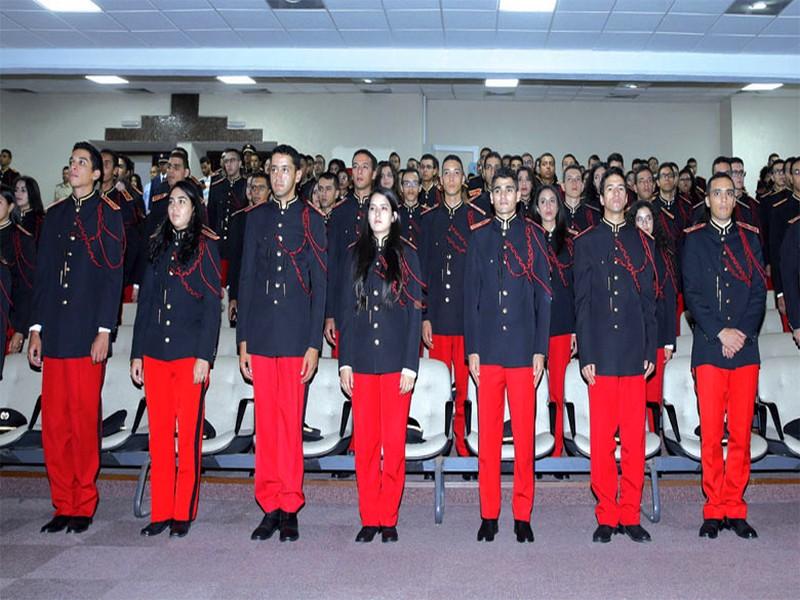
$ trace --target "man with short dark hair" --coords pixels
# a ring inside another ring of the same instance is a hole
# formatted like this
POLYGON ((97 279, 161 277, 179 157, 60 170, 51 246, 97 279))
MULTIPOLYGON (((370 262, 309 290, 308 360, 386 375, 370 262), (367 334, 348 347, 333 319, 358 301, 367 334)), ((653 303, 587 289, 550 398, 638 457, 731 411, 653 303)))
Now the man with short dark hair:
MULTIPOLYGON (((558 183, 555 168, 555 158, 553 154, 546 152, 539 157, 538 162, 539 165, 538 178, 540 185, 554 185, 558 183)), ((534 187, 539 187, 538 185, 534 187)))
POLYGON ((170 189, 179 181, 188 180, 191 174, 188 163, 188 155, 184 149, 177 147, 168 155, 164 170, 166 174, 162 184, 159 179, 160 175, 153 179, 151 190, 149 209, 144 225, 145 239, 149 238, 167 218, 167 208, 170 189))
POLYGON ((515 175, 523 165, 523 160, 521 156, 517 155, 512 155, 510 162, 510 169, 515 175))
POLYGON ((502 167, 502 159, 499 153, 490 150, 485 156, 483 160, 483 167, 481 173, 481 177, 484 187, 479 189, 473 188, 468 190, 470 203, 479 208, 483 213, 490 214, 492 209, 491 196, 488 187, 490 185, 496 171, 502 167))
POLYGON ((69 166, 64 166, 62 170, 62 181, 55 186, 53 201, 57 201, 70 196, 72 192, 72 189, 69 183, 69 166))
POLYGON ((596 224, 601 218, 599 210, 593 206, 584 202, 583 197, 584 183, 578 164, 570 164, 563 173, 564 181, 564 203, 566 211, 567 228, 576 233, 580 232, 596 224))
POLYGON ((777 307, 783 318, 785 329, 789 328, 785 320, 786 310, 784 295, 785 278, 782 270, 781 247, 790 222, 800 214, 800 157, 791 157, 786 161, 789 165, 789 191, 783 199, 773 204, 770 213, 770 220, 768 237, 770 250, 772 283, 776 294, 777 302, 777 307))
POLYGON ((401 170, 401 162, 400 155, 396 152, 392 151, 389 156, 389 161, 392 165, 394 167, 395 171, 399 173, 401 170))
POLYGON ((419 196, 419 200, 422 205, 426 207, 434 206, 441 201, 441 190, 439 184, 439 161, 434 155, 425 153, 420 160, 420 167, 421 183, 419 196))
POLYGON ((419 248, 422 235, 422 223, 421 225, 422 213, 425 209, 419 199, 421 175, 416 171, 407 169, 400 172, 400 178, 402 197, 402 202, 399 208, 400 230, 402 235, 419 248))
POLYGON ((624 173, 624 159, 621 153, 614 152, 609 154, 607 158, 606 163, 609 169, 615 167, 621 169, 624 173))
POLYGON ((5 189, 13 193, 13 185, 15 180, 19 177, 19 173, 10 166, 13 158, 12 152, 8 148, 3 148, 0 152, 0 189, 5 189))
POLYGON ((636 200, 652 202, 655 189, 655 185, 653 173, 647 164, 640 165, 634 172, 635 174, 635 182, 636 200))
POLYGON ((227 275, 230 263, 231 251, 228 241, 231 215, 246 206, 246 181, 241 175, 241 157, 239 151, 234 148, 227 148, 222 155, 222 164, 225 176, 216 179, 212 182, 208 202, 208 221, 211 228, 219 237, 219 247, 221 262, 221 279, 223 287, 227 285, 227 275))

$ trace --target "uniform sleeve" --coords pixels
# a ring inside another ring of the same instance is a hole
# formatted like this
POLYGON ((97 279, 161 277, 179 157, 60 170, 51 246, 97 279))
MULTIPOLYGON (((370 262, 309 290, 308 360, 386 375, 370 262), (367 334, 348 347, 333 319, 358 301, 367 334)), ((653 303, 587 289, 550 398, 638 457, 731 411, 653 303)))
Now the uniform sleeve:
POLYGON ((582 238, 575 241, 574 264, 573 272, 574 280, 576 323, 576 332, 579 351, 579 358, 581 367, 597 363, 592 342, 590 326, 591 312, 591 261, 590 250, 587 246, 586 238, 582 238))
POLYGON ((233 301, 238 299, 239 277, 241 270, 241 265, 243 245, 244 229, 246 221, 246 213, 240 213, 232 219, 231 229, 229 239, 229 262, 228 279, 229 299, 233 301))
MULTIPOLYGON (((340 241, 339 228, 339 220, 335 209, 330 218, 330 225, 328 229, 327 247, 328 251, 327 292, 324 318, 338 318, 337 312, 338 290, 339 265, 341 258, 339 254, 339 245, 340 241)), ((336 328, 340 328, 338 322, 336 328)))
POLYGON ((20 232, 17 237, 19 243, 18 250, 19 254, 16 258, 16 267, 13 274, 13 308, 11 316, 11 325, 15 332, 20 333, 26 336, 30 325, 31 301, 32 303, 34 276, 36 263, 36 242, 32 236, 25 235, 20 232))
POLYGON ((45 327, 46 315, 46 304, 50 292, 49 287, 51 283, 57 281, 57 269, 55 259, 55 245, 54 219, 57 215, 58 207, 52 212, 48 212, 44 221, 41 233, 34 279, 33 293, 29 321, 31 326, 36 325, 45 327))
MULTIPOLYGON (((766 284, 765 280, 754 265, 746 308, 737 324, 737 328, 753 341, 758 337, 761 324, 763 320, 766 306, 766 284)), ((764 268, 762 250, 757 235, 753 234, 745 237, 755 259, 758 263, 758 268, 763 272, 764 268)))
POLYGON ((207 218, 210 229, 211 227, 216 233, 218 226, 218 207, 217 194, 214 193, 214 189, 212 187, 209 192, 209 199, 207 205, 207 218))
POLYGON ((677 292, 671 280, 663 286, 664 294, 663 303, 664 301, 664 324, 666 328, 666 335, 667 345, 675 346, 676 342, 677 322, 677 292))
POLYGON ((204 254, 200 266, 204 285, 202 287, 202 322, 198 336, 195 356, 212 363, 216 352, 219 334, 221 315, 221 302, 220 295, 221 289, 220 266, 220 259, 217 241, 205 239, 204 244, 204 254))
POLYGON ((124 249, 125 251, 125 236, 122 215, 120 210, 114 210, 104 205, 103 212, 104 226, 106 230, 101 236, 104 251, 101 287, 99 291, 100 300, 97 321, 97 328, 114 329, 117 325, 119 313, 119 306, 122 296, 124 249))
POLYGON ((422 320, 431 320, 431 316, 429 311, 430 303, 428 300, 428 295, 430 287, 430 265, 431 241, 432 235, 431 228, 432 220, 426 218, 422 216, 420 221, 421 237, 421 242, 419 245, 419 259, 422 277, 425 283, 425 287, 423 291, 425 299, 424 305, 422 311, 422 320))
POLYGON ((142 276, 137 304, 137 308, 133 331, 133 335, 130 360, 143 358, 146 335, 146 331, 150 317, 153 313, 153 302, 156 295, 154 288, 156 284, 154 275, 156 266, 147 260, 142 276))
POLYGON ((792 329, 800 329, 800 222, 795 222, 784 237, 781 247, 781 261, 784 277, 784 296, 788 319, 792 329))
POLYGON ((641 233, 639 234, 647 252, 645 264, 645 268, 640 279, 642 307, 645 329, 645 357, 651 364, 656 364, 656 353, 658 337, 658 325, 656 315, 656 300, 655 296, 656 272, 653 256, 655 252, 654 242, 650 239, 645 239, 641 233))
POLYGON ((534 268, 536 280, 534 284, 535 321, 534 344, 534 353, 546 355, 549 345, 549 339, 551 312, 552 292, 550 286, 550 271, 549 264, 545 250, 547 242, 541 233, 534 229, 533 233, 536 237, 534 268))
POLYGON ((353 367, 353 345, 352 336, 355 314, 355 303, 353 283, 352 254, 348 249, 341 264, 341 273, 344 281, 340 281, 337 290, 339 296, 336 302, 339 309, 337 317, 337 327, 339 331, 339 337, 337 341, 339 367, 348 366, 353 367))
POLYGON ((782 240, 787 229, 788 215, 783 209, 786 205, 785 203, 777 208, 773 207, 770 216, 769 232, 768 236, 769 254, 772 260, 771 269, 771 276, 773 287, 777 296, 781 296, 783 292, 782 269, 781 260, 782 256, 780 251, 782 240))
POLYGON ((419 260, 417 253, 409 248, 405 248, 404 257, 409 271, 407 284, 406 309, 408 317, 405 346, 403 357, 403 368, 408 369, 417 373, 419 369, 419 352, 421 333, 422 307, 422 297, 421 274, 419 260))
POLYGON ((481 340, 479 332, 480 322, 479 302, 481 289, 480 264, 480 252, 477 236, 473 234, 468 245, 464 279, 464 330, 465 350, 467 355, 474 354, 479 354, 481 340))
POLYGON ((239 303, 237 315, 237 344, 247 340, 250 315, 249 304, 253 296, 251 290, 255 273, 255 258, 258 242, 258 230, 257 230, 260 212, 254 211, 248 217, 246 221, 239 279, 238 292, 239 303))
POLYGON ((702 233, 695 233, 688 236, 684 244, 682 261, 683 269, 683 292, 686 306, 697 324, 708 339, 712 340, 716 338, 724 326, 719 313, 703 294, 704 261, 700 257, 698 237, 702 233))
POLYGON ((310 329, 307 333, 307 348, 321 349, 322 345, 323 329, 325 315, 328 274, 327 242, 324 221, 317 212, 307 208, 310 218, 310 230, 305 234, 311 237, 308 241, 310 245, 309 270, 309 278, 311 285, 311 308, 310 329))

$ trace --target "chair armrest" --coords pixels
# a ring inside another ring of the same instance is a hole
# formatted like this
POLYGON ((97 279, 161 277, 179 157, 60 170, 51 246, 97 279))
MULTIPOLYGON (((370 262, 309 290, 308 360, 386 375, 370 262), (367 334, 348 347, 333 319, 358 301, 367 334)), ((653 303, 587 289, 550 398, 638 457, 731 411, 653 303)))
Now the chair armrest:
POLYGON ((661 429, 661 405, 656 402, 647 402, 646 405, 647 409, 651 411, 653 419, 654 429, 653 433, 659 434, 661 429))
POLYGON ((346 400, 343 404, 342 414, 342 418, 340 423, 339 436, 341 438, 345 437, 346 428, 349 421, 352 405, 351 400, 346 400))
POLYGON ((671 405, 665 402, 664 405, 664 409, 665 409, 677 442, 681 443, 681 437, 679 427, 678 428, 677 415, 674 406, 671 405))
POLYGON ((550 434, 555 435, 556 433, 555 428, 557 412, 557 408, 556 404, 552 402, 548 402, 547 405, 548 406, 549 418, 550 434))
POLYGON ((42 398, 40 394, 37 399, 33 410, 31 416, 28 426, 28 431, 31 431, 39 417, 41 410, 41 404, 42 398))
POLYGON ((446 402, 445 407, 445 427, 444 429, 446 438, 451 440, 452 434, 452 428, 454 409, 454 401, 451 399, 446 402))
POLYGON ((252 398, 242 398, 239 402, 237 410, 237 413, 235 425, 234 434, 238 436, 240 432, 243 420, 247 407, 250 402, 254 402, 252 398))
MULTIPOLYGON (((768 410, 780 440, 784 442, 784 434, 782 425, 777 405, 775 403, 759 400, 759 408, 763 407, 768 410)), ((763 437, 766 432, 766 419, 764 419, 764 423, 763 427, 764 431, 762 434, 761 427, 759 432, 763 437)))
POLYGON ((466 431, 465 435, 470 435, 471 431, 472 401, 469 399, 465 399, 464 403, 465 425, 466 431))
POLYGON ((568 423, 571 435, 574 440, 576 432, 575 407, 573 403, 566 400, 565 397, 564 405, 567 416, 568 423))
POLYGON ((146 409, 146 400, 144 396, 140 400, 137 409, 131 431, 131 435, 133 435, 137 432, 146 409))

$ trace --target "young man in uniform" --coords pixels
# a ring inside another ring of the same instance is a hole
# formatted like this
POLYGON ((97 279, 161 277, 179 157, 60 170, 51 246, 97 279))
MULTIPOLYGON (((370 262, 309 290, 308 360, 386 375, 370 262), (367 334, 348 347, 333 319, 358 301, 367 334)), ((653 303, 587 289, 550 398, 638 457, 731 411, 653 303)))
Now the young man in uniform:
POLYGON ((420 175, 417 171, 407 169, 402 171, 400 175, 402 196, 402 203, 399 208, 399 214, 401 233, 406 239, 412 242, 416 247, 420 247, 422 230, 421 216, 425 208, 419 200, 420 186, 420 175))
POLYGON ((596 224, 601 218, 599 210, 593 206, 582 201, 584 185, 580 167, 576 164, 571 164, 564 171, 564 203, 567 210, 565 212, 568 228, 576 232, 580 232, 596 224))
POLYGON ((769 253, 771 260, 772 269, 771 273, 773 286, 776 293, 778 309, 785 321, 786 309, 784 295, 784 279, 782 268, 781 245, 791 220, 800 214, 800 157, 786 159, 789 165, 789 177, 787 181, 789 193, 781 200, 774 203, 770 212, 769 231, 769 253))
POLYGON ((322 217, 316 209, 298 198, 296 188, 300 181, 300 156, 292 146, 279 145, 273 151, 270 167, 271 200, 250 210, 247 217, 240 278, 237 329, 241 370, 246 379, 253 381, 255 397, 256 447, 255 497, 265 516, 250 537, 255 540, 266 540, 279 530, 281 541, 296 541, 299 536, 297 513, 304 504, 302 439, 304 399, 307 385, 316 371, 321 345, 325 301, 327 260, 325 228, 322 217))
POLYGON ((627 196, 624 173, 620 169, 611 167, 600 181, 603 221, 576 237, 574 270, 577 338, 582 373, 589 386, 591 441, 591 485, 598 502, 595 510, 598 526, 593 535, 593 542, 607 543, 618 528, 636 542, 650 542, 650 535, 640 524, 640 505, 644 479, 645 447, 645 380, 653 371, 656 358, 657 328, 655 304, 654 244, 652 238, 639 229, 625 224, 624 212, 627 196), (617 429, 621 445, 621 482, 618 477, 615 456, 617 429))
POLYGON ((787 318, 795 342, 800 348, 800 216, 795 216, 790 222, 781 246, 781 263, 783 282, 784 300, 787 318))
POLYGON ((517 182, 512 170, 502 169, 495 174, 492 186, 493 219, 486 219, 472 226, 464 282, 465 343, 470 372, 478 388, 479 458, 479 480, 481 523, 477 541, 492 541, 498 530, 501 494, 500 473, 505 399, 507 394, 511 414, 514 448, 514 483, 512 504, 516 539, 521 543, 535 541, 530 523, 534 494, 534 429, 536 388, 543 372, 549 339, 551 293, 545 240, 540 226, 518 215, 516 208, 518 197, 517 182))
POLYGON ((439 183, 439 161, 433 154, 424 154, 420 160, 420 165, 421 183, 419 196, 419 200, 422 205, 426 207, 436 206, 441 200, 442 192, 439 183))
POLYGON ((225 177, 218 178, 212 181, 208 203, 208 220, 210 228, 220 236, 219 246, 221 259, 222 281, 223 287, 227 285, 227 277, 231 256, 231 250, 229 242, 230 215, 247 206, 246 195, 246 181, 241 175, 241 157, 238 150, 234 148, 227 148, 222 155, 222 160, 225 177))
POLYGON ((482 188, 476 188, 471 187, 468 191, 469 202, 486 214, 490 214, 492 209, 491 198, 489 187, 496 171, 502 167, 502 159, 499 153, 490 150, 483 159, 482 176, 482 188))
POLYGON ((691 365, 694 373, 700 420, 702 484, 706 500, 703 510, 704 520, 699 532, 700 537, 716 538, 721 527, 731 528, 741 538, 754 538, 758 535, 747 522, 747 505, 743 497, 749 478, 751 460, 750 453, 751 432, 760 361, 758 346, 759 327, 764 314, 766 295, 766 277, 757 229, 745 223, 735 222, 732 217, 736 200, 734 183, 729 174, 718 173, 708 180, 706 202, 710 211, 709 220, 688 229, 684 244, 683 278, 685 302, 697 324, 693 338, 691 365), (723 434, 726 421, 728 430, 727 457, 723 458, 723 434))
POLYGON ((125 243, 122 217, 119 207, 97 191, 96 186, 103 173, 102 158, 97 149, 86 141, 74 145, 69 164, 73 196, 49 206, 41 234, 32 308, 28 359, 35 368, 42 367, 42 440, 55 517, 41 528, 43 532, 84 532, 90 526, 98 501, 96 479, 99 469, 101 391, 106 360, 110 353, 109 332, 116 326, 122 287, 122 270, 125 243))

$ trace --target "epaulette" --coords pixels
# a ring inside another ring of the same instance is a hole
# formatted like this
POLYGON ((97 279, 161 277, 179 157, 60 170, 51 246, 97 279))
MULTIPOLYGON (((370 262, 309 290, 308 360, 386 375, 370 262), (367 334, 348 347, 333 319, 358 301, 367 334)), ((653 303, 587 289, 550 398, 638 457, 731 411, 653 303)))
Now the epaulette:
POLYGON ((137 194, 142 195, 142 191, 133 184, 131 183, 130 185, 131 187, 137 194))
POLYGON ((307 206, 318 214, 323 218, 325 218, 325 214, 317 207, 312 204, 311 202, 306 200, 305 203, 307 206))
POLYGON ((573 239, 577 239, 595 228, 595 225, 592 225, 577 233, 573 239))
POLYGON ((69 196, 62 198, 51 203, 46 207, 45 208, 45 213, 53 207, 65 201, 69 196))
POLYGON ((133 198, 130 193, 129 194, 127 190, 123 189, 120 193, 127 202, 130 202, 133 198))
POLYGON ((163 192, 165 193, 159 194, 157 195, 152 198, 151 198, 150 202, 157 202, 162 200, 168 196, 168 192, 163 192))
POLYGON ((706 223, 704 222, 702 223, 698 223, 690 227, 686 228, 683 230, 685 234, 688 234, 701 229, 705 227, 706 223))
POLYGON ((650 239, 654 241, 654 238, 652 234, 642 229, 639 229, 640 235, 643 235, 650 239))
MULTIPOLYGON (((257 206, 260 206, 260 204, 256 205, 249 205, 245 207, 239 209, 232 213, 230 216, 232 218, 242 213, 244 213, 248 212, 257 206)), ((261 204, 265 204, 267 203, 263 203, 261 204)))
POLYGON ((28 236, 29 237, 33 237, 33 234, 31 233, 27 230, 21 225, 17 223, 16 226, 19 231, 24 235, 28 236))
POLYGON ((486 216, 486 212, 481 208, 476 205, 470 203, 467 205, 481 214, 481 215, 486 216))
POLYGON ((783 199, 779 201, 772 205, 772 208, 776 208, 787 202, 788 198, 784 197, 783 199))
POLYGON ((742 228, 752 232, 756 234, 760 234, 759 228, 754 226, 747 223, 736 221, 737 225, 742 228))
POLYGON ((416 251, 417 250, 417 246, 409 240, 406 238, 402 236, 400 236, 401 241, 402 241, 416 251))
POLYGON ((358 239, 355 240, 349 244, 348 243, 347 249, 353 248, 358 242, 358 239))
POLYGON ((106 204, 113 210, 119 211, 120 207, 106 195, 101 193, 101 197, 106 204))
POLYGON ((599 213, 600 213, 600 209, 597 207, 591 204, 587 203, 583 203, 583 207, 584 206, 599 213))
POLYGON ((660 211, 664 214, 666 214, 669 218, 674 220, 676 218, 675 217, 670 211, 665 208, 661 208, 660 211))
POLYGON ((569 227, 567 229, 567 233, 574 237, 578 236, 580 232, 579 232, 576 230, 569 227))
POLYGON ((333 210, 345 203, 347 200, 347 198, 345 198, 340 200, 333 205, 331 210, 333 210))
POLYGON ((483 193, 483 190, 479 188, 475 188, 468 191, 468 195, 470 199, 473 199, 479 196, 483 193))
POLYGON ((534 220, 529 216, 526 215, 523 220, 528 224, 532 225, 537 228, 542 232, 546 234, 547 233, 543 226, 539 223, 534 220))
POLYGON ((693 210, 694 209, 705 203, 705 200, 702 200, 692 205, 693 210))
POLYGON ((204 235, 210 239, 215 240, 215 241, 220 239, 218 235, 210 228, 209 227, 204 225, 202 228, 202 231, 203 235, 204 235))
POLYGON ((427 206, 423 206, 423 207, 420 212, 420 216, 422 216, 428 213, 429 213, 439 206, 438 203, 437 205, 427 206))
POLYGON ((195 176, 191 175, 190 174, 189 180, 199 188, 202 189, 204 186, 204 184, 198 180, 195 176))
POLYGON ((473 231, 478 229, 486 225, 491 222, 491 218, 487 218, 470 225, 470 230, 473 231))
POLYGON ((212 178, 211 183, 210 181, 209 187, 212 187, 226 179, 223 177, 219 177, 215 179, 212 178))
POLYGON ((789 220, 787 223, 789 224, 793 224, 799 220, 800 220, 800 215, 797 215, 789 220))

